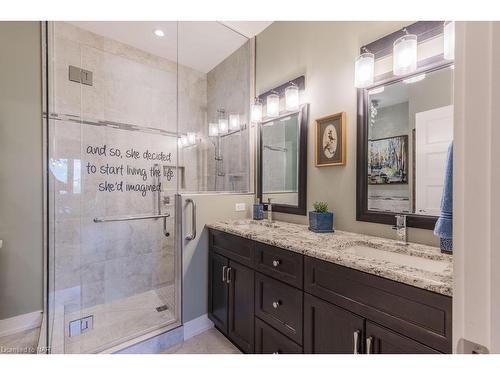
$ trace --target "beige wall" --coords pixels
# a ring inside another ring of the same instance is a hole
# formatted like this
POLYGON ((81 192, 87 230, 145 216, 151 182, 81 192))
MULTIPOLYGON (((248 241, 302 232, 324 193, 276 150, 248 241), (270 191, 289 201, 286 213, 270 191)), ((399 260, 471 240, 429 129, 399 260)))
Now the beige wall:
MULTIPOLYGON (((310 104, 310 117, 308 137, 308 208, 312 207, 313 202, 319 200, 327 201, 330 207, 335 213, 335 227, 339 229, 392 238, 396 236, 390 226, 373 223, 358 222, 355 218, 356 212, 356 90, 353 83, 354 77, 354 60, 361 46, 399 29, 409 22, 275 22, 257 37, 257 66, 256 89, 258 94, 281 84, 302 74, 306 75, 306 92, 307 100, 310 104), (342 111, 347 112, 347 166, 318 168, 314 167, 314 119, 342 111)), ((438 241, 431 231, 411 228, 409 232, 409 241, 437 245, 438 241)), ((276 214, 276 218, 295 222, 306 223, 308 217, 283 214, 276 214)))
POLYGON ((42 151, 42 108, 40 30, 40 22, 0 22, 0 198, 0 238, 3 242, 3 246, 0 250, 0 320, 42 309, 43 293, 43 234, 42 151))

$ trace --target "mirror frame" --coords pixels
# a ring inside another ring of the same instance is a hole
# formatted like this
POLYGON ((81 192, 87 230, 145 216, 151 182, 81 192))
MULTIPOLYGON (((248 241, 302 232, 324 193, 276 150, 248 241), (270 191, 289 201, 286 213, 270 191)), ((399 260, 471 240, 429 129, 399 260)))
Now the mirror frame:
MULTIPOLYGON (((406 78, 426 72, 434 71, 452 65, 454 61, 444 60, 443 53, 418 62, 418 66, 416 71, 404 76, 394 76, 392 72, 375 77, 375 83, 367 88, 357 89, 357 153, 356 216, 357 221, 371 222, 391 225, 395 224, 395 217, 398 213, 368 210, 368 180, 367 171, 368 149, 368 117, 367 113, 368 103, 368 92, 380 86, 399 82, 406 78)), ((409 33, 417 35, 419 43, 443 33, 443 21, 420 21, 406 27, 409 33)), ((367 50, 375 54, 375 59, 392 54, 392 44, 404 33, 400 30, 360 48, 361 54, 367 50)), ((438 217, 407 213, 407 226, 433 230, 438 217)))
MULTIPOLYGON (((298 204, 296 205, 273 203, 272 208, 273 212, 278 212, 299 215, 307 215, 307 132, 309 112, 309 104, 301 104, 297 112, 289 112, 272 119, 265 120, 259 124, 258 168, 257 183, 257 196, 263 204, 262 197, 263 193, 262 188, 262 164, 263 160, 262 139, 262 124, 295 114, 298 114, 299 130, 298 174, 298 204)), ((264 210, 267 210, 267 206, 264 204, 264 210)))

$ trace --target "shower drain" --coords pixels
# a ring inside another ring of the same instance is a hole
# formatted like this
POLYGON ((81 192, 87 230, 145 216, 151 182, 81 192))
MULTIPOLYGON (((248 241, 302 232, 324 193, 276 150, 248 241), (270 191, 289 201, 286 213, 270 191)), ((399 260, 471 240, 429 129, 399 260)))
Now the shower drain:
POLYGON ((162 312, 166 310, 168 310, 168 306, 166 304, 161 306, 156 307, 156 311, 158 312, 162 312))

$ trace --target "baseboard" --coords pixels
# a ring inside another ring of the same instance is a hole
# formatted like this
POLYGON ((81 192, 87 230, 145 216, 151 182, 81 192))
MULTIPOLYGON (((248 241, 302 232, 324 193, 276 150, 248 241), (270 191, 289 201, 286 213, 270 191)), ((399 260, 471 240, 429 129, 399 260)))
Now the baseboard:
POLYGON ((206 331, 214 326, 213 322, 209 319, 207 314, 204 315, 184 323, 184 340, 188 340, 190 338, 202 333, 206 331))
POLYGON ((31 329, 35 328, 40 327, 42 320, 42 311, 36 311, 29 313, 12 317, 7 319, 0 320, 0 337, 14 334, 31 329))

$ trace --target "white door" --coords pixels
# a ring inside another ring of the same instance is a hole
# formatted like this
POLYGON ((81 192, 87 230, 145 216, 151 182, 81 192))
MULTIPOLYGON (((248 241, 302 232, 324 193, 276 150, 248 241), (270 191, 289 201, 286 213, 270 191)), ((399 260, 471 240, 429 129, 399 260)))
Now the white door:
POLYGON ((440 213, 440 206, 444 183, 444 177, 448 147, 453 138, 453 105, 451 105, 417 113, 415 118, 416 128, 416 186, 415 199, 416 213, 426 215, 431 215, 438 216, 440 213))

